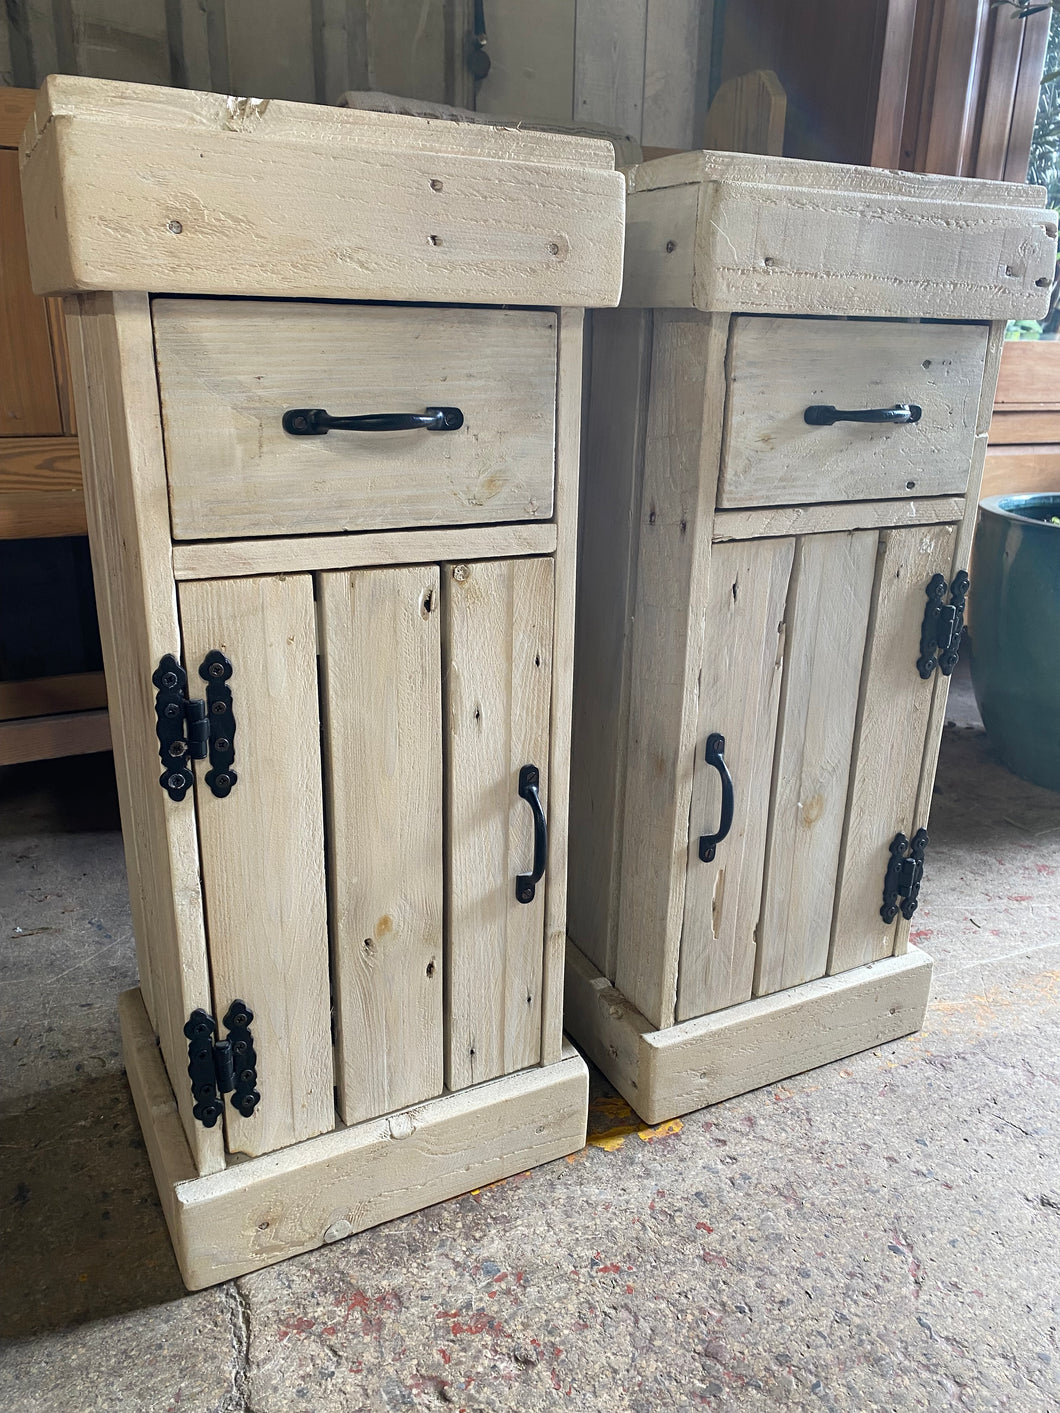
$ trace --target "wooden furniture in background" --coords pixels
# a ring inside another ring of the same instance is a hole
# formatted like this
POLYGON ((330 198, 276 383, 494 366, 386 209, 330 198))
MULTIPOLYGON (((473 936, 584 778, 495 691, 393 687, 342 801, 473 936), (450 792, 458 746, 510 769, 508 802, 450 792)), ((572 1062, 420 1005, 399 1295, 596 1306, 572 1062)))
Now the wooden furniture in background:
POLYGON ((626 186, 607 142, 383 114, 52 77, 43 88, 25 141, 23 179, 35 288, 65 295, 100 612, 141 987, 122 999, 126 1067, 180 1266, 189 1287, 215 1283, 575 1150, 585 1141, 587 1068, 561 1038, 583 306, 618 302, 626 186), (347 427, 299 435, 323 406, 333 415, 453 413, 441 426, 347 427), (192 768, 196 719, 212 770, 192 768), (234 1059, 232 1105, 221 1095, 225 1056, 234 1059), (213 1045, 215 1028, 228 1029, 234 1051, 213 1045), (243 345, 237 368, 223 349, 243 345))
POLYGON ((931 958, 909 943, 912 909, 884 911, 889 862, 926 826, 949 681, 923 642, 928 583, 938 576, 947 596, 968 562, 994 388, 1007 318, 1039 317, 1047 303, 1056 249, 1056 215, 1036 208, 1036 188, 706 151, 649 162, 631 170, 623 308, 594 314, 577 620, 566 1021, 572 1034, 639 1113, 652 1124, 915 1031, 927 1004, 931 958), (812 424, 807 409, 877 410, 874 418, 812 424), (907 404, 904 426, 883 421, 898 404, 907 404))
POLYGON ((760 69, 725 80, 714 96, 704 124, 701 144, 704 148, 779 156, 783 153, 787 103, 786 94, 774 72, 760 69))
POLYGON ((981 496, 1031 492, 1060 491, 1060 340, 1011 340, 1005 343, 989 436, 989 444, 981 496))
MULTIPOLYGON (((17 146, 36 99, 35 91, 0 89, 0 555, 5 541, 86 535, 87 530, 75 417, 70 391, 69 360, 59 300, 38 298, 31 288, 19 179, 17 146)), ((19 681, 0 681, 0 765, 108 749, 110 744, 103 673, 89 672, 19 681)))

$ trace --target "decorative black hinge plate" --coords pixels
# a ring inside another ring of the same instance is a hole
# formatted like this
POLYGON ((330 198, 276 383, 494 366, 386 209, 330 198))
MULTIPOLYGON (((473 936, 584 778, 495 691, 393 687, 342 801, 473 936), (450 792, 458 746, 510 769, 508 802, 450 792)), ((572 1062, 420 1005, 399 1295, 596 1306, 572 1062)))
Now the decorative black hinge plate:
POLYGON ((250 1029, 253 1013, 241 1000, 235 1000, 222 1021, 228 1032, 226 1040, 216 1041, 217 1023, 209 1013, 200 1008, 194 1010, 183 1029, 188 1041, 188 1071, 192 1089, 194 1117, 208 1128, 215 1126, 223 1111, 223 1094, 230 1093, 232 1106, 245 1117, 250 1117, 261 1098, 257 1089, 256 1054, 250 1029))
POLYGON ((950 676, 957 664, 964 628, 964 615, 970 582, 968 574, 962 570, 955 577, 949 587, 950 603, 944 603, 947 587, 944 576, 938 572, 932 577, 925 590, 928 599, 921 630, 920 653, 917 663, 918 672, 923 679, 929 678, 938 666, 944 676, 950 676))
POLYGON ((233 768, 235 723, 229 681, 233 671, 231 662, 219 650, 211 650, 199 668, 199 675, 207 682, 206 701, 188 697, 188 676, 174 654, 164 654, 151 678, 157 690, 155 704, 160 757, 163 767, 160 783, 174 801, 182 801, 195 781, 191 761, 209 757, 211 768, 205 775, 206 782, 216 797, 228 796, 238 777, 233 768))
POLYGON ((893 923, 899 912, 909 921, 917 911, 919 891, 923 875, 924 855, 929 839, 926 829, 920 828, 915 834, 911 843, 903 833, 897 833, 890 846, 890 857, 886 871, 880 915, 887 924, 893 923))

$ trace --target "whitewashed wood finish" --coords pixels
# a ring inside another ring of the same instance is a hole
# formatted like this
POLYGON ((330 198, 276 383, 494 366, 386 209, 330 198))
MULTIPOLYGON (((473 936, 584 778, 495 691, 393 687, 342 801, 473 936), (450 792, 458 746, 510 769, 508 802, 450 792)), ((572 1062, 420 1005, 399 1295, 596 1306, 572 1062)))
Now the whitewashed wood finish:
POLYGON ((786 657, 776 749, 761 915, 758 930, 753 993, 759 997, 823 976, 827 968, 833 902, 847 794, 861 670, 873 586, 878 535, 870 530, 808 537, 797 541, 786 615, 786 657))
POLYGON ((987 337, 986 326, 872 321, 840 321, 739 317, 732 321, 726 427, 718 507, 772 506, 781 503, 848 501, 962 493, 966 490, 987 337), (843 409, 890 407, 898 403, 916 403, 924 409, 921 421, 906 426, 841 422, 829 427, 807 425, 803 415, 810 404, 827 404, 843 409))
POLYGON ((52 76, 45 83, 24 146, 23 184, 34 286, 40 294, 99 288, 179 293, 264 295, 580 306, 617 303, 621 279, 624 188, 609 144, 591 139, 425 120, 393 115, 52 76))
POLYGON ((648 0, 625 0, 618 6, 606 0, 577 0, 575 24, 574 82, 574 122, 589 121, 640 140, 641 136, 645 77, 646 32, 648 0))
POLYGON ((711 22, 700 14, 703 9, 698 0, 647 0, 644 82, 641 140, 644 145, 688 149, 694 145, 694 119, 698 65, 700 57, 700 24, 711 22))
POLYGON ((585 311, 578 309, 560 310, 557 404, 556 503, 558 546, 553 562, 554 596, 551 642, 551 697, 548 732, 549 830, 549 864, 543 884, 545 895, 545 931, 541 989, 541 1064, 558 1062, 563 1045, 562 980, 567 931, 567 908, 572 715, 578 527, 578 493, 583 405, 585 311))
POLYGON ((318 582, 328 815, 328 860, 337 1078, 340 1114, 347 1125, 437 1096, 443 1087, 442 981, 442 748, 439 571, 433 566, 322 574, 318 582))
MULTIPOLYGON (((978 505, 987 449, 987 439, 1003 349, 1006 323, 999 319, 991 324, 976 426, 976 442, 973 454, 966 511, 957 531, 949 575, 950 581, 958 571, 969 569, 974 534, 978 516, 978 505)), ((936 671, 913 822, 914 828, 927 827, 944 722, 950 680, 936 671)), ((909 945, 910 921, 898 916, 895 934, 895 955, 904 955, 909 945)))
POLYGON ((964 497, 931 497, 896 501, 859 501, 842 504, 761 507, 752 509, 720 511, 715 515, 713 537, 715 542, 757 538, 903 526, 929 525, 957 522, 963 518, 966 503, 964 497))
POLYGON ((360 568, 460 559, 520 557, 556 553, 558 528, 554 521, 435 529, 368 532, 330 536, 286 537, 226 542, 192 542, 173 545, 173 575, 179 580, 360 568))
POLYGON ((236 783, 227 798, 217 798, 199 779, 195 790, 211 968, 218 1021, 237 997, 251 1007, 261 1103, 249 1119, 225 1105, 228 1150, 259 1155, 333 1128, 334 1111, 315 619, 311 576, 276 577, 186 583, 178 590, 188 684, 199 682, 197 667, 211 649, 218 649, 231 659, 236 783))
POLYGON ((630 648, 630 696, 619 915, 615 971, 616 986, 659 1027, 672 1023, 676 998, 679 945, 684 908, 685 863, 698 715, 697 663, 701 662, 713 515, 724 393, 724 356, 728 319, 676 311, 655 315, 651 373, 651 395, 646 425, 636 593, 630 648))
POLYGON ((1014 184, 870 169, 736 153, 693 152, 642 163, 629 172, 628 218, 644 228, 637 246, 627 249, 627 283, 622 302, 723 311, 961 319, 1040 318, 1047 307, 1057 232, 1056 217, 1045 210, 1043 190, 1014 184), (671 273, 670 242, 693 248, 689 282, 677 289, 671 273), (673 205, 659 199, 662 190, 693 187, 682 229, 672 227, 673 205), (662 212, 653 236, 654 210, 662 212))
POLYGON ((547 519, 552 515, 555 447, 556 315, 551 312, 201 300, 155 300, 153 307, 174 539, 202 539, 389 528, 472 522, 547 519), (293 407, 323 408, 337 416, 379 412, 415 412, 439 405, 460 407, 465 425, 455 431, 340 432, 298 438, 282 429, 282 413, 293 407))
POLYGON ((519 114, 530 120, 546 120, 570 124, 572 119, 576 0, 538 0, 531 6, 523 0, 490 0, 488 15, 488 52, 492 61, 488 76, 475 87, 475 112, 503 115, 519 114))
POLYGON ((826 977, 658 1031, 573 947, 568 947, 566 1001, 571 1027, 581 1046, 646 1122, 656 1124, 913 1033, 922 1026, 930 988, 931 958, 919 951, 900 958, 889 958, 831 977, 826 977))
POLYGON ((151 675, 164 653, 181 651, 176 596, 171 575, 164 461, 147 296, 100 294, 65 302, 98 613, 112 722, 113 745, 138 966, 150 1014, 173 1083, 182 1124, 197 1172, 213 1172, 225 1164, 221 1131, 206 1129, 193 1118, 183 1025, 194 1008, 212 1009, 199 874, 199 855, 193 803, 175 804, 157 784, 161 773, 151 675))
POLYGON ((530 807, 518 794, 518 772, 525 763, 539 766, 542 805, 550 815, 549 726, 553 616, 553 564, 549 558, 443 565, 442 581, 446 826, 446 1084, 454 1091, 539 1062, 541 1050, 541 997, 546 887, 539 887, 531 904, 520 904, 515 897, 515 876, 529 871, 533 857, 533 823, 530 807))
POLYGON ((887 531, 881 534, 855 733, 849 797, 838 874, 828 971, 833 974, 893 954, 895 923, 886 924, 879 914, 891 840, 897 832, 915 833, 914 814, 934 685, 932 679, 923 680, 916 669, 926 600, 925 587, 935 572, 949 576, 956 534, 954 525, 887 531))
POLYGON ((599 311, 592 316, 591 382, 588 397, 586 439, 582 475, 571 755, 568 933, 605 975, 614 975, 630 686, 629 643, 633 619, 644 444, 651 351, 651 315, 638 310, 599 311))
POLYGON ((791 538, 718 545, 713 549, 706 601, 706 630, 700 678, 699 717, 692 791, 676 1017, 680 1021, 747 1000, 752 993, 778 711, 785 652, 785 610, 796 542, 791 538), (725 736, 724 758, 734 781, 734 811, 732 829, 709 864, 699 859, 698 837, 717 830, 722 807, 719 772, 705 761, 705 739, 715 731, 725 736))
POLYGON ((182 1277, 189 1289, 199 1289, 276 1263, 294 1255, 575 1152, 585 1144, 589 1071, 572 1047, 565 1046, 559 1063, 532 1069, 301 1143, 268 1157, 248 1160, 208 1179, 196 1178, 139 993, 134 990, 119 998, 126 1069, 182 1277))

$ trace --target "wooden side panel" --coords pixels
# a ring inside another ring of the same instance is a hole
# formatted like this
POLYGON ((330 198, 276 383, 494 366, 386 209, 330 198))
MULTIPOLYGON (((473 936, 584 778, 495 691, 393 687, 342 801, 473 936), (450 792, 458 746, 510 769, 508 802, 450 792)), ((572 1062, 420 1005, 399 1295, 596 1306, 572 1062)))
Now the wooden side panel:
POLYGON ((626 0, 619 6, 600 0, 577 0, 575 25, 574 96, 573 116, 576 123, 591 122, 640 141, 642 128, 648 0, 626 0))
POLYGON ((445 689, 447 1085, 455 1090, 537 1063, 541 1048, 541 997, 545 886, 538 886, 533 902, 521 905, 515 897, 515 876, 530 870, 533 857, 532 809, 518 794, 519 769, 526 763, 539 766, 541 799, 547 816, 549 805, 549 723, 553 611, 553 563, 550 558, 447 565, 442 572, 443 666, 445 689))
POLYGON ((761 901, 767 825, 785 642, 784 615, 796 541, 788 538, 715 545, 712 553, 691 808, 676 1020, 681 1021, 747 1000, 752 994, 757 926, 761 901), (734 781, 734 812, 732 829, 709 864, 698 857, 699 835, 717 830, 721 807, 720 776, 704 757, 706 738, 716 731, 725 737, 724 757, 734 781))
POLYGON ((883 882, 891 841, 899 831, 912 835, 916 827, 913 819, 934 681, 921 679, 916 667, 928 582, 936 572, 948 576, 957 531, 953 525, 886 531, 881 535, 855 737, 849 801, 840 861, 828 972, 833 974, 892 954, 896 924, 885 924, 880 915, 883 882))
POLYGON ((32 292, 22 212, 17 152, 0 149, 0 436, 59 436, 63 433, 45 304, 32 292))
POLYGON ((659 1028, 673 1024, 686 873, 686 855, 698 712, 698 673, 702 656, 705 604, 724 394, 724 357, 728 318, 656 310, 639 525, 638 573, 630 646, 630 699, 615 984, 644 1015, 659 1028))
POLYGON ((490 0, 488 15, 488 50, 492 61, 488 76, 476 86, 475 111, 570 123, 572 116, 576 0, 541 0, 529 7, 521 0, 490 0))
POLYGON ((228 797, 216 798, 199 778, 195 790, 214 997, 218 1022, 237 997, 252 1009, 261 1103, 249 1119, 225 1105, 228 1150, 260 1155, 333 1128, 334 1113, 315 622, 311 577, 305 576, 189 582, 178 591, 189 682, 199 681, 198 666, 213 648, 231 659, 236 783, 228 797))
POLYGON ((633 620, 640 501, 651 345, 651 315, 643 310, 594 312, 591 382, 582 480, 571 770, 568 932, 578 946, 609 978, 614 976, 629 696, 629 643, 633 620))
POLYGON ((798 540, 786 615, 787 651, 778 735, 754 986, 755 996, 773 993, 823 975, 827 967, 834 894, 847 795, 862 661, 873 586, 878 535, 871 530, 810 537, 798 540))
POLYGON ((328 846, 337 1078, 341 1116, 348 1125, 439 1095, 443 1082, 442 1005, 442 796, 439 574, 436 566, 364 570, 320 576, 319 591, 329 831, 328 846))
POLYGON ((177 805, 161 790, 152 672, 163 654, 180 652, 180 633, 171 565, 164 459, 147 295, 90 296, 66 302, 73 383, 78 409, 90 541, 114 741, 114 753, 141 988, 159 1041, 195 1166, 203 1174, 225 1165, 220 1129, 207 1130, 193 1118, 183 1025, 195 1007, 211 1008, 194 808, 190 800, 177 805))

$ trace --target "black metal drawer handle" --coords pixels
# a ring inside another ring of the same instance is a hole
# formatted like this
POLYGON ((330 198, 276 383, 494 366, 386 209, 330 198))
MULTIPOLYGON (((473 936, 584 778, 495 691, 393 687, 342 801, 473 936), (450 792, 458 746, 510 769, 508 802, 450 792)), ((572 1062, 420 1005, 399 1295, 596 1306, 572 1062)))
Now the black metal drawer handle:
POLYGON ((539 772, 536 766, 528 764, 520 768, 518 794, 531 806, 534 822, 534 857, 532 874, 519 874, 516 879, 516 896, 518 903, 527 904, 534 900, 536 885, 542 878, 546 869, 548 843, 546 818, 539 795, 539 772))
POLYGON ((721 780, 722 792, 721 817, 718 832, 701 836, 699 843, 699 859, 704 862, 711 862, 715 858, 716 846, 726 838, 732 828, 734 809, 734 788, 732 778, 724 759, 725 738, 722 734, 714 733, 707 738, 705 756, 706 763, 717 769, 721 780))
POLYGON ((886 424, 914 424, 922 418, 922 408, 915 404, 896 404, 890 408, 855 410, 842 410, 830 405, 813 405, 805 409, 804 419, 807 424, 819 426, 829 426, 840 421, 886 424))
POLYGON ((360 432, 378 432, 422 429, 436 431, 456 430, 463 426, 464 418, 461 409, 453 407, 427 407, 424 413, 381 413, 342 417, 334 417, 322 409, 292 409, 283 414, 282 422, 284 430, 292 435, 301 436, 323 435, 332 430, 360 432))

